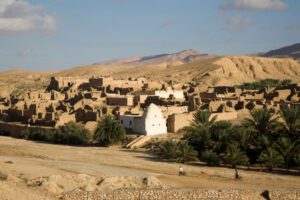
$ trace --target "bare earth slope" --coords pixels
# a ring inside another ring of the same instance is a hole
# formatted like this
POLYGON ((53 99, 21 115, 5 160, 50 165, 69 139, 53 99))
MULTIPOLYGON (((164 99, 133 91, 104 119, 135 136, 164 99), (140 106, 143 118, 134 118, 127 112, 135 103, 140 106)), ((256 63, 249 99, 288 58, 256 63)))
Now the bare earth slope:
POLYGON ((240 84, 246 82, 251 82, 259 80, 268 78, 284 80, 282 79, 289 79, 297 83, 300 79, 300 65, 297 61, 290 59, 281 59, 256 57, 240 56, 226 56, 213 63, 221 67, 208 73, 210 74, 205 79, 206 83, 214 85, 233 85, 240 84))
POLYGON ((37 72, 22 70, 8 70, 10 71, 6 71, 0 72, 0 97, 10 96, 8 95, 13 94, 14 94, 18 95, 29 89, 35 90, 36 89, 42 89, 47 84, 49 80, 48 80, 51 75, 55 73, 56 72, 37 72))

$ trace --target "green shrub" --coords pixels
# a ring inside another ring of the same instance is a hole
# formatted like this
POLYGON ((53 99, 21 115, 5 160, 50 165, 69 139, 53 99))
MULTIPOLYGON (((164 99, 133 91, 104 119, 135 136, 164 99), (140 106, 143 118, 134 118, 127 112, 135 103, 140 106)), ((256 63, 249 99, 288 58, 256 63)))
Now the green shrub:
POLYGON ((277 152, 272 148, 268 148, 267 150, 263 151, 259 157, 258 161, 262 162, 271 172, 275 166, 276 167, 283 165, 283 159, 279 153, 277 152))
POLYGON ((218 155, 214 152, 211 150, 206 150, 202 152, 201 157, 201 161, 203 161, 207 163, 207 165, 216 166, 214 165, 219 165, 220 161, 220 159, 218 155))
POLYGON ((227 164, 231 164, 232 166, 232 167, 236 168, 238 164, 239 165, 247 165, 249 163, 249 159, 246 154, 242 151, 241 150, 236 144, 232 144, 227 147, 226 152, 221 155, 223 158, 223 162, 227 164))
POLYGON ((55 142, 55 137, 57 133, 57 131, 56 130, 48 129, 44 129, 40 128, 42 129, 34 129, 24 133, 25 134, 24 137, 26 139, 38 141, 53 142, 55 142))
POLYGON ((191 146, 185 141, 183 141, 179 143, 177 149, 177 154, 176 156, 177 162, 184 163, 190 161, 197 161, 198 159, 198 152, 191 146))
POLYGON ((77 124, 74 122, 70 122, 62 126, 61 126, 57 129, 40 128, 32 129, 26 129, 17 134, 17 137, 20 138, 31 140, 48 142, 52 143, 67 144, 71 144, 75 145, 86 144, 90 142, 91 140, 91 133, 86 129, 82 126, 77 124))
POLYGON ((16 134, 15 135, 16 138, 27 139, 29 139, 31 133, 29 129, 25 129, 20 132, 16 134))
POLYGON ((62 126, 61 125, 58 129, 57 133, 55 134, 54 141, 55 143, 68 144, 78 145, 83 144, 88 144, 91 140, 91 134, 89 130, 88 130, 84 127, 75 123, 76 122, 70 122, 62 126))
POLYGON ((241 89, 246 89, 253 90, 262 89, 269 86, 270 87, 279 87, 286 86, 290 84, 291 84, 291 80, 285 79, 287 80, 282 80, 282 81, 274 79, 266 79, 255 82, 249 83, 245 83, 237 87, 243 88, 241 89))
POLYGON ((175 159, 177 158, 178 144, 175 142, 170 140, 166 140, 168 141, 165 141, 159 145, 158 154, 161 158, 166 159, 175 159))

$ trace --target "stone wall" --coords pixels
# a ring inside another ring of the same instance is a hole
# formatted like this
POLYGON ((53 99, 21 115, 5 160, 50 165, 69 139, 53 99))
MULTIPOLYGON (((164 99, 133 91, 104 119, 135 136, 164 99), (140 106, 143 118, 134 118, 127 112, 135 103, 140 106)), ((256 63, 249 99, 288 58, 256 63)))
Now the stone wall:
MULTIPOLYGON (((209 200, 217 199, 236 200, 265 200, 260 194, 264 191, 252 190, 214 190, 196 189, 194 190, 121 190, 106 192, 102 191, 92 192, 76 192, 64 195, 62 199, 67 200, 86 200, 91 199, 104 200, 168 200, 209 200)), ((269 193, 272 200, 295 200, 300 199, 300 190, 296 191, 270 191, 269 193)))

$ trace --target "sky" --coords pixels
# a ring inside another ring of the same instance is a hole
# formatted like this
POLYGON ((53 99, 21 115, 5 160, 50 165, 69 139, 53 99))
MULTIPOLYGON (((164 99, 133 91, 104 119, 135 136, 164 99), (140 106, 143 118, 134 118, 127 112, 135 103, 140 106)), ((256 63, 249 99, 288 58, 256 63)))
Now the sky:
POLYGON ((172 53, 189 49, 197 50, 203 53, 223 55, 230 54, 247 54, 267 51, 300 42, 300 0, 294 0, 0 0, 0 70, 22 69, 31 70, 60 70, 82 65, 87 65, 100 61, 132 56, 145 56, 163 53, 172 53))

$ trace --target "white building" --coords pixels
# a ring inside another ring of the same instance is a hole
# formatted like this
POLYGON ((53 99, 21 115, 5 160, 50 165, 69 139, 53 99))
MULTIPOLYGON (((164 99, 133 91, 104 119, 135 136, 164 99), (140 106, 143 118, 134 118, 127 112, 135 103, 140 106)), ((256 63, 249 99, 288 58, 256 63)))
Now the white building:
POLYGON ((123 127, 127 129, 131 129, 134 131, 132 132, 148 135, 156 135, 165 134, 167 133, 167 129, 166 120, 163 116, 163 115, 159 107, 154 104, 150 104, 150 105, 145 111, 143 115, 121 115, 120 118, 120 122, 123 127))

